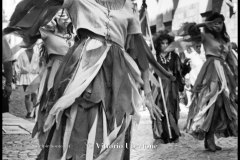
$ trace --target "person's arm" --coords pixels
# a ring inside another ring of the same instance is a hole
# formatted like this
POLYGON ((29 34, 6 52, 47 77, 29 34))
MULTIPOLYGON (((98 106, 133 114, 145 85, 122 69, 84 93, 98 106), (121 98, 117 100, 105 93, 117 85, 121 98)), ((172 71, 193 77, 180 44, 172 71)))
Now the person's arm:
POLYGON ((146 42, 142 36, 142 34, 134 34, 129 36, 130 40, 127 40, 128 44, 127 43, 125 49, 126 47, 127 52, 134 56, 138 65, 139 65, 140 70, 144 70, 148 68, 149 68, 149 64, 150 64, 156 74, 160 77, 175 81, 175 77, 169 72, 164 69, 155 59, 149 47, 146 42))
POLYGON ((4 75, 6 79, 6 81, 5 88, 4 88, 7 94, 7 96, 10 96, 12 91, 12 85, 11 87, 13 75, 12 71, 13 73, 12 66, 12 62, 10 61, 5 62, 3 63, 4 71, 4 75))
MULTIPOLYGON (((145 97, 145 104, 149 111, 152 118, 153 119, 155 120, 157 118, 161 120, 161 116, 163 116, 162 112, 161 111, 155 104, 153 99, 149 81, 149 62, 146 53, 147 52, 150 50, 147 45, 146 42, 138 39, 140 35, 136 37, 137 34, 133 34, 135 35, 130 35, 129 39, 127 39, 127 43, 125 47, 127 51, 136 62, 141 72, 141 75, 144 83, 143 84, 144 93, 145 97), (144 46, 146 47, 139 48, 139 46, 144 46)), ((159 70, 158 73, 161 73, 159 70)))
POLYGON ((13 71, 12 69, 12 65, 11 58, 12 52, 8 43, 5 36, 2 36, 2 62, 4 71, 4 75, 6 80, 5 88, 4 88, 7 94, 7 96, 11 96, 10 95, 12 91, 12 86, 11 88, 13 74, 12 71, 13 71))
POLYGON ((142 72, 142 78, 144 82, 143 86, 145 98, 145 104, 149 111, 150 115, 154 121, 155 119, 156 121, 156 118, 160 120, 161 120, 162 115, 163 117, 162 111, 158 108, 154 102, 151 89, 150 87, 149 78, 149 69, 148 69, 142 72))

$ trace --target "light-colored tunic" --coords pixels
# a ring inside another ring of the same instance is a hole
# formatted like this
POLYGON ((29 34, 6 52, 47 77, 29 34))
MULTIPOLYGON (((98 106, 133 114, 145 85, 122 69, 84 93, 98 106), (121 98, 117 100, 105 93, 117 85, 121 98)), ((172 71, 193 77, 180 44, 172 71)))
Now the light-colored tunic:
POLYGON ((27 55, 26 50, 22 50, 22 52, 19 56, 16 63, 15 67, 16 71, 19 76, 19 79, 17 81, 17 85, 30 85, 31 82, 38 76, 39 70, 39 50, 36 45, 33 50, 33 53, 31 61, 29 59, 27 55), (22 73, 26 71, 29 73, 22 73))
POLYGON ((202 56, 202 52, 201 54, 199 54, 195 51, 192 51, 191 54, 185 54, 187 58, 188 58, 192 61, 190 62, 191 70, 188 75, 189 76, 190 84, 193 85, 194 85, 195 82, 200 71, 203 64, 204 64, 205 60, 202 56))

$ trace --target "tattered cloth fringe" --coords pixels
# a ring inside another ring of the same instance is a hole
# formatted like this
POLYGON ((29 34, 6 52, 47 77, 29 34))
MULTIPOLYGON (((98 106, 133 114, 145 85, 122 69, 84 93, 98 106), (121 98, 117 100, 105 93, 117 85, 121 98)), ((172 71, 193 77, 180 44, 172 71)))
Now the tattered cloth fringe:
MULTIPOLYGON (((195 96, 193 100, 193 104, 191 104, 191 108, 190 108, 187 126, 187 131, 193 134, 196 138, 201 139, 205 138, 203 137, 205 136, 201 136, 201 133, 207 132, 210 126, 212 120, 211 116, 214 110, 213 110, 215 106, 215 103, 220 94, 223 94, 227 99, 231 101, 230 94, 230 92, 227 81, 227 78, 225 74, 223 66, 222 66, 220 61, 216 60, 214 60, 214 67, 220 82, 221 82, 220 88, 219 89, 219 84, 216 82, 210 82, 212 86, 212 91, 209 87, 209 90, 205 90, 208 88, 204 88, 205 92, 201 91, 202 94, 197 97, 195 96)), ((235 124, 235 120, 236 122, 238 114, 234 104, 230 103, 224 102, 224 105, 228 105, 226 110, 226 114, 231 121, 235 124)), ((230 129, 234 129, 233 127, 230 129)), ((222 134, 217 134, 220 135, 222 134)))
POLYGON ((10 19, 9 25, 3 30, 4 34, 8 34, 13 32, 17 34, 24 39, 26 48, 34 44, 40 36, 39 29, 40 27, 45 25, 49 22, 50 22, 57 12, 61 7, 61 1, 53 0, 21 0, 17 5, 10 19))
MULTIPOLYGON (((44 126, 44 131, 48 131, 53 125, 56 122, 58 128, 62 117, 63 111, 71 106, 70 111, 70 115, 66 122, 66 127, 64 132, 63 143, 63 155, 61 159, 64 160, 66 159, 70 138, 76 117, 77 113, 77 105, 72 105, 76 98, 80 96, 86 89, 95 77, 100 69, 104 61, 111 46, 111 44, 105 44, 98 40, 88 38, 83 48, 82 52, 80 56, 80 61, 68 85, 65 90, 63 95, 54 105, 50 111, 44 126), (89 56, 89 52, 95 49, 99 50, 99 52, 95 51, 93 57, 89 56)), ((127 53, 123 51, 123 54, 126 61, 129 75, 128 76, 131 83, 132 89, 132 95, 131 100, 135 115, 139 121, 140 120, 138 113, 138 106, 141 106, 142 100, 135 83, 142 83, 140 72, 136 64, 127 53)), ((107 128, 106 115, 103 109, 103 119, 104 123, 103 127, 104 131, 104 144, 107 145, 111 144, 116 139, 120 129, 124 122, 126 126, 125 131, 130 122, 130 115, 125 116, 126 119, 123 118, 122 124, 115 126, 113 131, 107 137, 107 128)), ((90 146, 94 143, 94 138, 88 138, 88 144, 86 152, 87 159, 92 160, 94 151, 90 146)), ((96 120, 99 115, 97 114, 94 121, 93 125, 89 133, 89 137, 95 137, 96 131, 96 120)), ((79 51, 77 47, 75 51, 79 51)), ((78 47, 82 47, 81 45, 78 47)), ((103 152, 104 150, 100 151, 103 152)))

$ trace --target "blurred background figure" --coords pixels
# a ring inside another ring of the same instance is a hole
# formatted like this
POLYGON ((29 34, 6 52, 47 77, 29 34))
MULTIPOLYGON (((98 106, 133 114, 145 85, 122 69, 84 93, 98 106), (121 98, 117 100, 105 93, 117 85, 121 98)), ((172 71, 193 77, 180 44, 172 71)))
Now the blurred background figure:
POLYGON ((193 87, 199 73, 201 69, 204 62, 205 62, 205 57, 202 48, 202 44, 199 42, 194 42, 192 47, 190 47, 189 46, 188 51, 185 52, 186 58, 190 59, 190 62, 191 70, 186 76, 186 87, 185 85, 186 90, 186 94, 188 101, 186 105, 189 106, 191 102, 191 90, 193 87))
MULTIPOLYGON (((34 45, 31 46, 23 50, 22 51, 19 55, 17 59, 15 67, 16 67, 16 72, 18 76, 17 80, 17 84, 18 86, 22 86, 24 91, 25 92, 27 88, 31 83, 38 75, 39 71, 39 50, 38 46, 34 44, 34 45)), ((32 116, 31 114, 33 107, 36 103, 36 92, 34 93, 26 93, 25 98, 25 106, 27 111, 26 118, 33 118, 33 114, 32 116)))
POLYGON ((2 113, 9 112, 9 100, 12 90, 12 82, 13 72, 11 59, 12 53, 9 45, 6 39, 6 37, 2 37, 2 72, 2 113))
POLYGON ((159 139, 165 143, 178 142, 178 141, 180 135, 180 131, 178 126, 178 122, 180 110, 179 103, 179 90, 181 93, 184 89, 184 78, 185 74, 190 71, 185 71, 190 69, 187 65, 182 63, 178 54, 174 51, 169 52, 165 52, 165 49, 174 41, 174 37, 169 35, 167 31, 160 31, 154 41, 154 46, 156 50, 156 55, 158 63, 162 66, 169 72, 173 74, 177 79, 174 81, 170 81, 167 79, 162 79, 162 85, 164 94, 164 98, 166 102, 166 106, 167 110, 165 113, 165 111, 162 94, 161 95, 160 88, 155 102, 159 108, 163 111, 164 116, 161 121, 152 119, 152 124, 153 134, 155 139, 159 139), (168 127, 171 130, 172 138, 170 138, 169 131, 168 127), (168 120, 166 117, 166 112, 168 115, 168 120), (167 121, 169 120, 170 126, 169 126, 167 121))
POLYGON ((225 18, 222 14, 215 12, 206 18, 206 22, 202 25, 198 25, 195 23, 188 24, 188 32, 191 37, 198 35, 204 47, 206 57, 206 61, 204 63, 194 84, 193 91, 193 97, 191 105, 190 104, 187 125, 187 132, 189 133, 199 140, 204 140, 204 146, 206 150, 213 152, 223 149, 217 145, 216 146, 214 134, 217 137, 223 137, 238 136, 238 107, 236 101, 237 98, 236 89, 238 85, 238 63, 236 58, 233 54, 231 50, 230 38, 226 30, 226 27, 224 22, 225 18), (200 32, 199 26, 204 28, 204 32, 200 32))

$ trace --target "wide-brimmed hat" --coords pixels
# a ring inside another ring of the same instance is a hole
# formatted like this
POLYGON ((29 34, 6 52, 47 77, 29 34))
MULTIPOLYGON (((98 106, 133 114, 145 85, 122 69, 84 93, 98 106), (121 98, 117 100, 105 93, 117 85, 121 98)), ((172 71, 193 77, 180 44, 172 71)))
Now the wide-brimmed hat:
POLYGON ((225 18, 222 14, 221 14, 217 12, 213 12, 211 15, 206 18, 206 21, 212 21, 218 18, 221 18, 224 22, 225 18))

